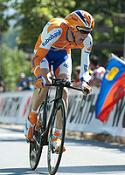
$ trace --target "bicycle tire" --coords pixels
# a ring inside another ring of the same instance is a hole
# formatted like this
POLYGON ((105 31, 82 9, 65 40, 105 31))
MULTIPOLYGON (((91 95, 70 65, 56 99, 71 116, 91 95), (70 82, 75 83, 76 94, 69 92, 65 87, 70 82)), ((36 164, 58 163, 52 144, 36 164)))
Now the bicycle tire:
POLYGON ((40 125, 41 123, 41 126, 39 130, 34 132, 35 138, 36 141, 32 142, 30 142, 30 149, 29 153, 30 165, 31 169, 34 170, 36 169, 39 163, 43 147, 43 140, 41 136, 41 135, 44 131, 46 126, 46 117, 44 106, 45 108, 45 104, 43 103, 40 107, 38 114, 40 125))
POLYGON ((48 142, 48 157, 47 155, 48 159, 48 170, 50 175, 54 175, 57 171, 60 164, 61 159, 62 155, 64 142, 65 136, 66 120, 66 110, 65 103, 63 99, 60 99, 54 103, 56 103, 56 108, 54 104, 54 106, 51 114, 52 116, 52 121, 50 126, 50 130, 48 142), (51 152, 53 152, 52 148, 53 150, 51 142, 52 133, 54 126, 54 124, 56 120, 56 116, 57 112, 60 108, 61 109, 62 125, 62 134, 61 145, 60 150, 58 154, 54 153, 51 152), (56 154, 57 156, 57 160, 54 166, 52 165, 51 156, 52 154, 56 154))

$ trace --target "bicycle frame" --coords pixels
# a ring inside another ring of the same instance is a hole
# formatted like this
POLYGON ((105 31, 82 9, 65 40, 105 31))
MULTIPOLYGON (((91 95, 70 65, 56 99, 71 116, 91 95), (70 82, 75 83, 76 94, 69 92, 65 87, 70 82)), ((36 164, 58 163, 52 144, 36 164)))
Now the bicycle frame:
POLYGON ((39 109, 39 121, 41 121, 41 125, 40 130, 36 131, 33 135, 37 137, 35 138, 34 136, 35 142, 30 142, 30 165, 33 170, 35 170, 38 165, 42 151, 44 145, 48 145, 49 157, 48 155, 49 172, 54 175, 56 172, 60 163, 65 136, 66 120, 66 112, 65 103, 63 99, 62 99, 64 87, 71 88, 73 89, 82 91, 81 89, 70 86, 70 83, 69 83, 64 80, 56 79, 51 79, 53 80, 52 84, 46 84, 46 86, 52 86, 56 87, 56 91, 53 99, 50 100, 49 97, 49 89, 48 91, 45 100, 41 105, 39 109), (59 154, 56 154, 60 156, 57 159, 54 170, 51 167, 51 157, 50 159, 51 153, 50 155, 51 149, 51 142, 52 132, 54 121, 56 124, 56 117, 55 119, 58 110, 61 110, 62 114, 62 119, 63 124, 62 131, 62 140, 59 154), (52 109, 48 118, 47 110, 48 104, 52 104, 53 101, 52 109), (36 132, 36 135, 35 134, 36 132))
MULTIPOLYGON (((56 105, 56 101, 57 101, 62 98, 64 86, 63 87, 59 86, 56 86, 56 92, 55 95, 54 99, 50 101, 48 101, 48 95, 49 97, 48 92, 44 103, 44 119, 46 122, 46 128, 44 128, 44 131, 41 135, 42 140, 43 138, 43 142, 44 144, 42 145, 47 145, 48 143, 47 138, 50 126, 52 119, 53 116, 51 115, 48 121, 48 124, 47 121, 47 116, 48 118, 46 110, 47 104, 48 103, 50 103, 54 101, 54 105, 52 110, 54 110, 54 109, 56 105)), ((48 84, 45 86, 55 86, 54 84, 48 84)))

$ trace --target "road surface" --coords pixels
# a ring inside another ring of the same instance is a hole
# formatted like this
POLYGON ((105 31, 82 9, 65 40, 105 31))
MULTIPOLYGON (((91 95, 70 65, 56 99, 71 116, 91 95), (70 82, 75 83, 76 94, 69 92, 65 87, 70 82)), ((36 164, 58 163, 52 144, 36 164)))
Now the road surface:
MULTIPOLYGON (((66 143, 65 143, 67 151, 63 155, 62 161, 59 169, 57 175, 121 175, 125 174, 125 145, 112 144, 95 141, 93 141, 66 139, 66 143)), ((36 171, 33 171, 30 169, 28 155, 29 144, 26 143, 23 133, 22 128, 15 127, 11 125, 5 126, 7 125, 0 125, 0 175, 48 175, 47 166, 47 161, 46 157, 47 153, 47 148, 45 147, 38 167, 36 171)))

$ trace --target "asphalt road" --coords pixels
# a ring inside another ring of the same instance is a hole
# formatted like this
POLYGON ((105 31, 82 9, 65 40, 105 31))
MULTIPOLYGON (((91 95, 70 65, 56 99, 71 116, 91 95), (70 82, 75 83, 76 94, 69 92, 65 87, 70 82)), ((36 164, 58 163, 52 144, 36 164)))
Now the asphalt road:
MULTIPOLYGON (((67 151, 63 155, 60 167, 58 171, 57 175, 117 175, 121 175, 125 174, 125 145, 112 144, 95 141, 78 140, 72 139, 66 139, 65 143, 67 151)), ((30 168, 29 163, 28 150, 29 152, 29 144, 26 143, 22 130, 22 127, 18 127, 10 125, 6 126, 4 125, 0 125, 0 175, 48 175, 47 166, 47 148, 45 147, 38 167, 36 171, 32 171, 30 168)))

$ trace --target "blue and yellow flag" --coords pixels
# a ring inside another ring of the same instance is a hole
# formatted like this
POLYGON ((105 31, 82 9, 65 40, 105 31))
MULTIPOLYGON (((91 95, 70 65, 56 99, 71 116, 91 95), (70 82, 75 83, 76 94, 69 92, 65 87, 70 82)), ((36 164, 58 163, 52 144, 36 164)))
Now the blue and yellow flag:
POLYGON ((108 119, 108 116, 113 107, 125 94, 125 62, 123 61, 119 58, 113 54, 109 60, 108 64, 106 68, 106 71, 103 78, 99 95, 98 96, 96 103, 96 117, 102 121, 104 122, 105 121, 108 119))

